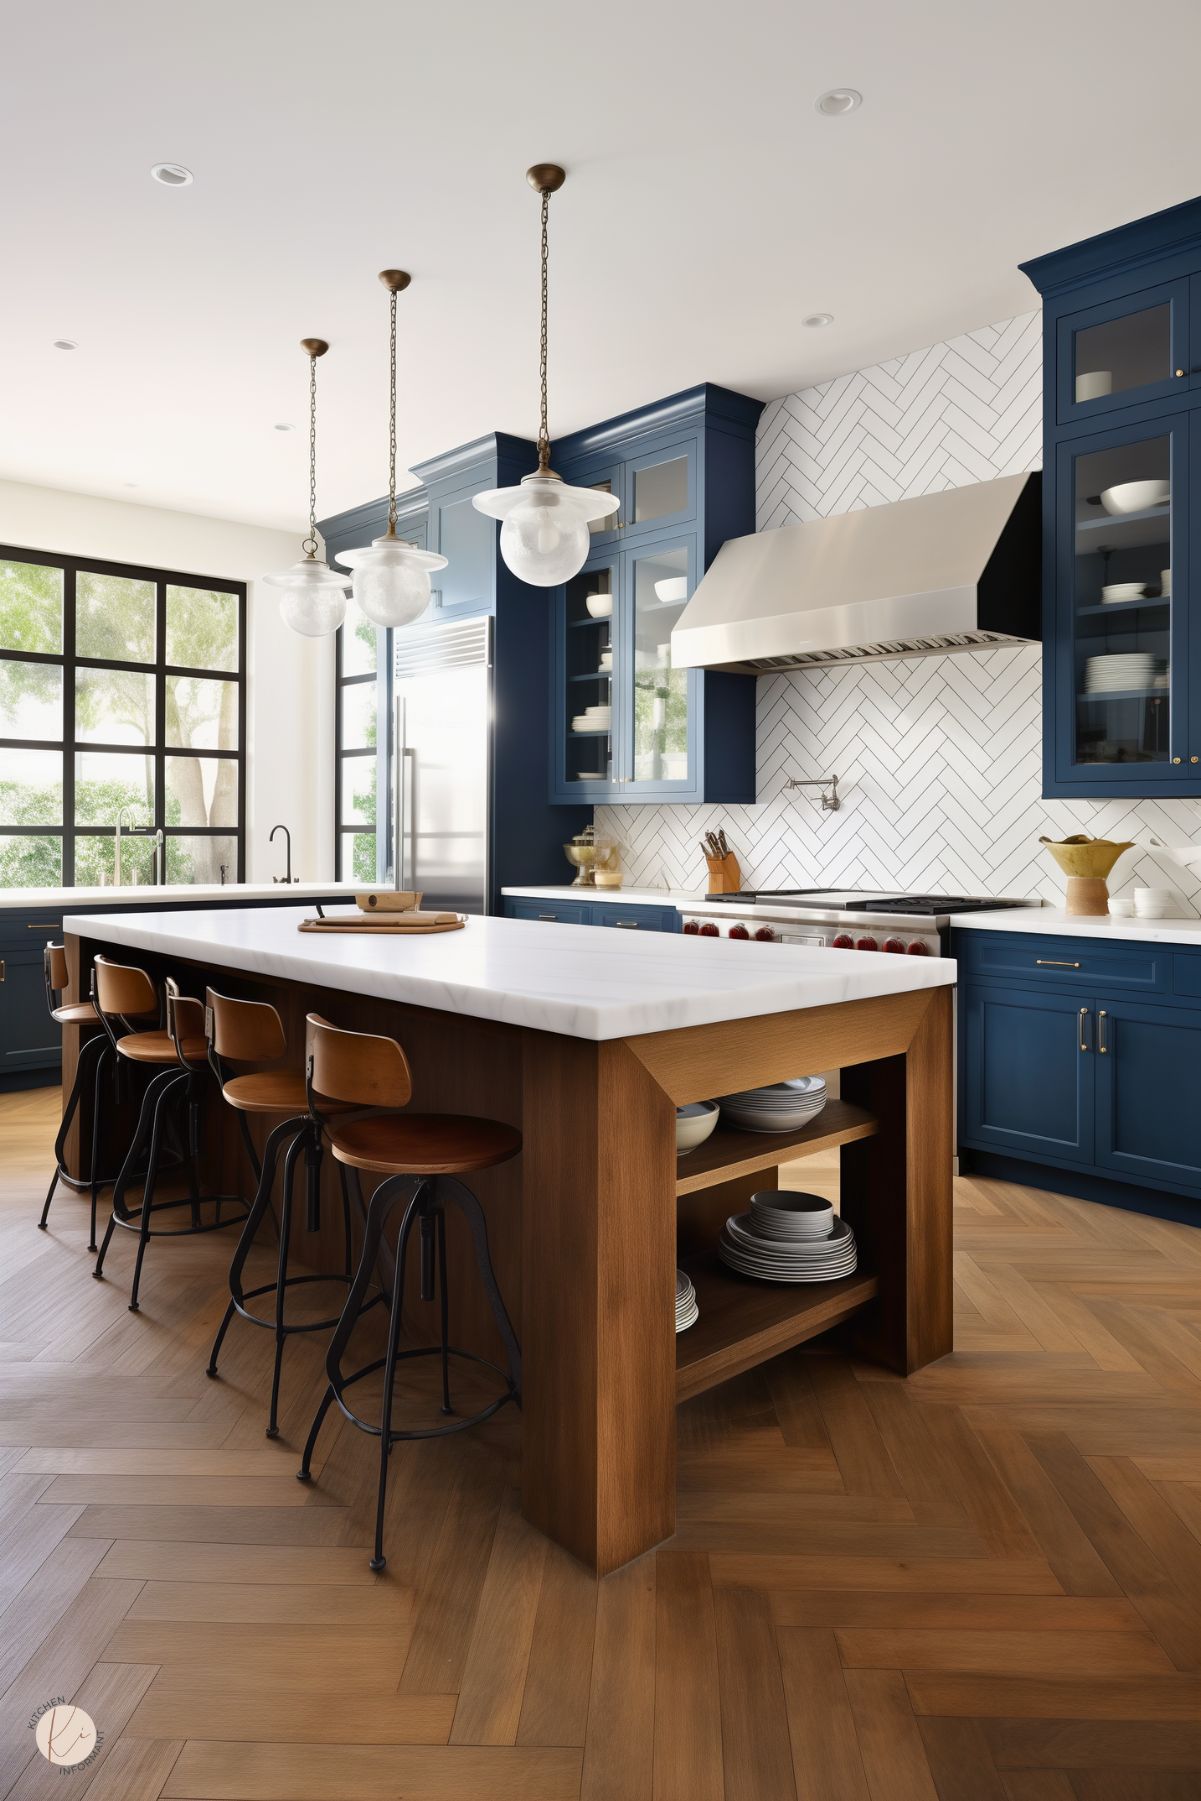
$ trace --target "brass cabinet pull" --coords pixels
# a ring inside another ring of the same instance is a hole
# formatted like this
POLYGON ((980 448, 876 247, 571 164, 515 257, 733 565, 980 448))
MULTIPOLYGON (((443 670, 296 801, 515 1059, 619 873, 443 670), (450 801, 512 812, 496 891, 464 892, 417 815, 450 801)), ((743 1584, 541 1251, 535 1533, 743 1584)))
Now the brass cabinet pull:
POLYGON ((1098 1014, 1098 1054, 1103 1055, 1108 1054, 1108 1048, 1105 1038, 1105 1024, 1108 1013, 1104 1010, 1100 1010, 1098 1014))
POLYGON ((50 922, 26 922, 26 929, 51 934, 56 930, 61 930, 61 925, 57 926, 50 922))
POLYGON ((1088 1017, 1088 1011, 1087 1007, 1080 1007, 1078 1017, 1079 1045, 1079 1051, 1086 1054, 1090 1049, 1086 1036, 1086 1024, 1088 1017))
POLYGON ((1068 968, 1077 970, 1081 969, 1081 962, 1050 959, 1035 958, 1035 967, 1045 967, 1068 968))
POLYGON ((0 959, 0 983, 4 982, 6 978, 6 967, 4 959, 0 959))
POLYGON ((619 929, 639 929, 640 922, 633 920, 618 920, 611 922, 619 929))
POLYGON ((538 920, 544 922, 556 922, 558 916, 550 912, 546 914, 539 914, 537 917, 538 920))

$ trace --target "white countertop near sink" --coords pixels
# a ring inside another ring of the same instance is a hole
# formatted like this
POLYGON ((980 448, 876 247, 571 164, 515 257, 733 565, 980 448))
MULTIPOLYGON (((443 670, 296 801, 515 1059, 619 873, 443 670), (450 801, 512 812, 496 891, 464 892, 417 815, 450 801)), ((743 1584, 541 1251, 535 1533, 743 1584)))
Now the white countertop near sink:
POLYGON ((236 970, 588 1039, 604 1040, 951 985, 957 977, 954 960, 882 954, 852 957, 832 949, 688 937, 677 933, 616 933, 585 926, 472 916, 464 930, 418 938, 299 933, 306 908, 68 915, 65 931, 218 969, 236 970))
POLYGON ((1062 935, 1201 946, 1201 918, 1190 917, 1147 919, 1068 915, 1062 908, 1037 908, 988 911, 953 916, 952 930, 974 930, 1041 935, 1062 935))
POLYGON ((695 905, 705 898, 702 892, 629 887, 614 890, 598 887, 583 887, 567 884, 558 886, 505 887, 501 889, 502 896, 555 901, 578 901, 623 904, 658 905, 680 909, 695 905))
POLYGON ((323 896, 359 892, 363 883, 320 882, 196 885, 147 885, 0 889, 0 910, 22 910, 30 908, 126 905, 137 906, 219 900, 228 905, 246 899, 323 896))

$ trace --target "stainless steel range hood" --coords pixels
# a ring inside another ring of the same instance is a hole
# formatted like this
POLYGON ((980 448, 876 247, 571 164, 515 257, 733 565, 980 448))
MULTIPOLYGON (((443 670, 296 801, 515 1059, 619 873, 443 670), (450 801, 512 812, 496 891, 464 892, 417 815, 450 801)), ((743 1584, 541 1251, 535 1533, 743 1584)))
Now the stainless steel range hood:
POLYGON ((706 667, 755 673, 863 660, 931 655, 1041 638, 1039 475, 1029 472, 729 540, 719 551, 672 631, 672 662, 677 667, 706 667))

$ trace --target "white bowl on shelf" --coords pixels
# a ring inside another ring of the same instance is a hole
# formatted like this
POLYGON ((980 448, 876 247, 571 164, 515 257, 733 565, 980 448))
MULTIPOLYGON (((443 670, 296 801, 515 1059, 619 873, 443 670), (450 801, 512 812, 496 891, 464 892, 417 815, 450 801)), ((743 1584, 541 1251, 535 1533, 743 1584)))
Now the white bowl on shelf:
POLYGON ((1079 373, 1075 379, 1075 402, 1079 404, 1101 397, 1110 395, 1112 391, 1112 371, 1099 369, 1079 373))
POLYGON ((657 580, 654 585, 657 598, 663 604, 679 604, 687 598, 687 576, 675 576, 657 580))
POLYGON ((595 619, 611 618, 613 609, 613 598, 611 594, 598 592, 585 597, 585 606, 590 616, 595 619))
POLYGON ((1101 590, 1101 604, 1114 604, 1143 598, 1146 592, 1146 584, 1141 582, 1124 582, 1103 586, 1101 590))
POLYGON ((1103 490, 1100 497, 1103 510, 1111 516, 1120 516, 1142 512, 1166 504, 1170 497, 1170 481, 1163 479, 1126 482, 1103 490))
POLYGON ((677 1156, 683 1155, 705 1142, 715 1129, 720 1115, 720 1109, 717 1103, 712 1101, 703 1101, 686 1105, 676 1109, 675 1131, 677 1156))

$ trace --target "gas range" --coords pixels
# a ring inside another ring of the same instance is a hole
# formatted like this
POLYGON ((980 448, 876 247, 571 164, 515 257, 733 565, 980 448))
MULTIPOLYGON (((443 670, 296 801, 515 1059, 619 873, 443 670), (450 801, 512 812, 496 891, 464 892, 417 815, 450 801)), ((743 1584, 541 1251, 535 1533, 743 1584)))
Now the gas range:
POLYGON ((766 942, 794 943, 910 955, 946 955, 949 927, 957 913, 1040 904, 1036 901, 936 895, 898 895, 869 890, 804 890, 750 891, 706 897, 683 912, 683 932, 694 935, 766 942))

